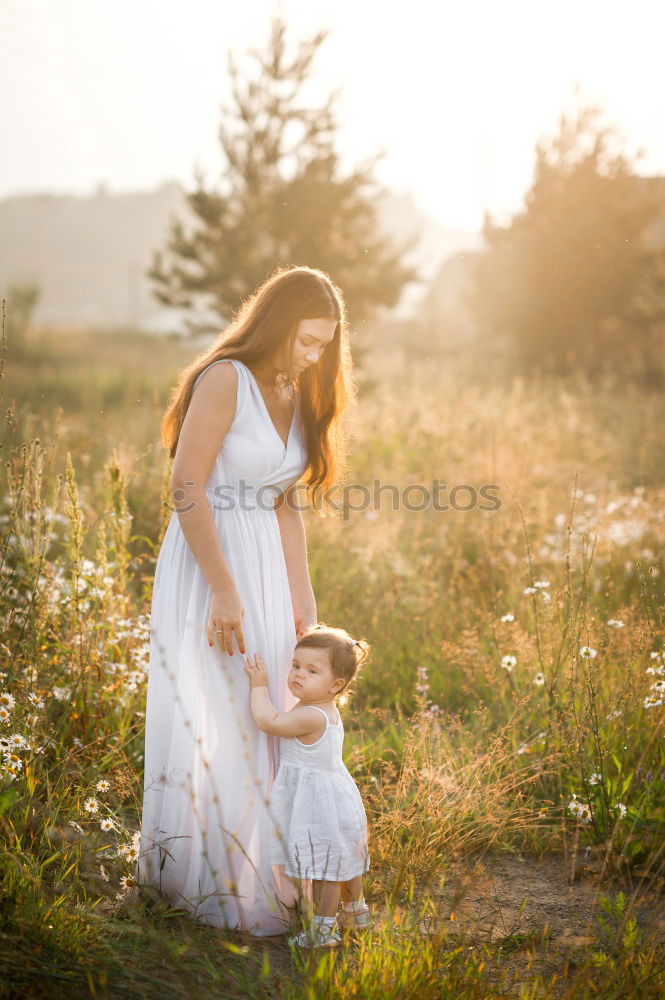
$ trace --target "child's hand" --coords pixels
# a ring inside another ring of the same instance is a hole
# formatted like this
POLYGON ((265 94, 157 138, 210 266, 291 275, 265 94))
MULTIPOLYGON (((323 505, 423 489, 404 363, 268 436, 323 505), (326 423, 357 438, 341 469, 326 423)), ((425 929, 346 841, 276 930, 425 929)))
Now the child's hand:
POLYGON ((254 654, 254 663, 247 657, 244 667, 245 671, 248 675, 250 682, 250 688, 264 686, 268 687, 268 672, 263 662, 258 654, 254 654))

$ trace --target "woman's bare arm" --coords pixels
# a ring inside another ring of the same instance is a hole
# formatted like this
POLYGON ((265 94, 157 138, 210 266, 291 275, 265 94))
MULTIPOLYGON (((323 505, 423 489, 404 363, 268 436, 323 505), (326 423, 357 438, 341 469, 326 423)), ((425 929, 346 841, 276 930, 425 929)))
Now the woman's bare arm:
POLYGON ((297 507, 296 483, 286 490, 276 511, 285 558, 290 591, 297 627, 316 622, 317 613, 315 597, 309 575, 305 526, 301 511, 297 507))
POLYGON ((234 419, 238 386, 238 376, 234 364, 216 364, 206 371, 193 393, 181 428, 171 476, 171 491, 183 534, 212 592, 220 592, 235 584, 220 546, 208 497, 203 490, 223 441, 234 419))

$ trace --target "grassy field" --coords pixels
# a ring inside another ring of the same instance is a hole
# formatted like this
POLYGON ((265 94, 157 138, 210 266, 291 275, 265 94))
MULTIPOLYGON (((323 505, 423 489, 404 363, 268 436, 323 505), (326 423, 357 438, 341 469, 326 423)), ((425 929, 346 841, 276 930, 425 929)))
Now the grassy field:
POLYGON ((199 347, 140 336, 65 333, 41 337, 15 359, 8 344, 0 384, 4 417, 0 502, 2 617, 0 676, 1 997, 396 997, 443 998, 658 997, 665 978, 663 887, 665 883, 665 641, 663 559, 665 536, 665 396, 613 380, 530 381, 497 373, 480 357, 366 356, 359 372, 346 505, 337 519, 306 514, 311 574, 321 619, 368 638, 374 650, 345 709, 345 759, 362 792, 370 824, 371 867, 365 893, 376 915, 375 932, 334 954, 302 958, 278 940, 262 942, 206 929, 138 894, 131 882, 132 842, 140 818, 148 618, 154 564, 168 515, 168 463, 159 443, 159 423, 174 375, 199 347), (383 488, 381 505, 363 504, 361 486, 383 488), (424 496, 439 480, 439 510, 424 496))

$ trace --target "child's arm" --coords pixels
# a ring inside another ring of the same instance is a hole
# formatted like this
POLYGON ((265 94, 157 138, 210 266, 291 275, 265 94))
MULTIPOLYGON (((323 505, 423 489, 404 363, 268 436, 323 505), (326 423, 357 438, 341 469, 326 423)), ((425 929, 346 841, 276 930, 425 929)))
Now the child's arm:
POLYGON ((307 706, 297 706, 289 712, 279 713, 271 703, 268 692, 268 675, 267 670, 260 657, 256 653, 254 664, 247 656, 244 668, 250 679, 250 706, 257 725, 264 732, 286 737, 301 736, 321 736, 325 725, 319 712, 307 706))

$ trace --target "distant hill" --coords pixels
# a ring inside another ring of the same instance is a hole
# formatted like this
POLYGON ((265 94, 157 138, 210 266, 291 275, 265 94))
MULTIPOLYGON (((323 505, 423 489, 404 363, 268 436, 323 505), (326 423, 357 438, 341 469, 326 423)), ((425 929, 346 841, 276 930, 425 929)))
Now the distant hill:
MULTIPOLYGON (((44 326, 132 327, 156 334, 182 330, 181 316, 154 300, 145 272, 150 264, 153 250, 165 246, 172 214, 187 223, 190 213, 179 182, 166 182, 150 192, 112 193, 102 185, 93 196, 47 194, 16 195, 0 200, 0 293, 5 295, 10 284, 37 282, 41 295, 33 321, 44 326)), ((419 267, 426 283, 433 279, 443 261, 452 254, 478 246, 481 234, 447 230, 420 213, 411 195, 387 192, 381 200, 381 227, 400 241, 417 232, 420 242, 407 259, 419 267)), ((406 316, 425 293, 428 284, 408 286, 392 316, 406 316)))

